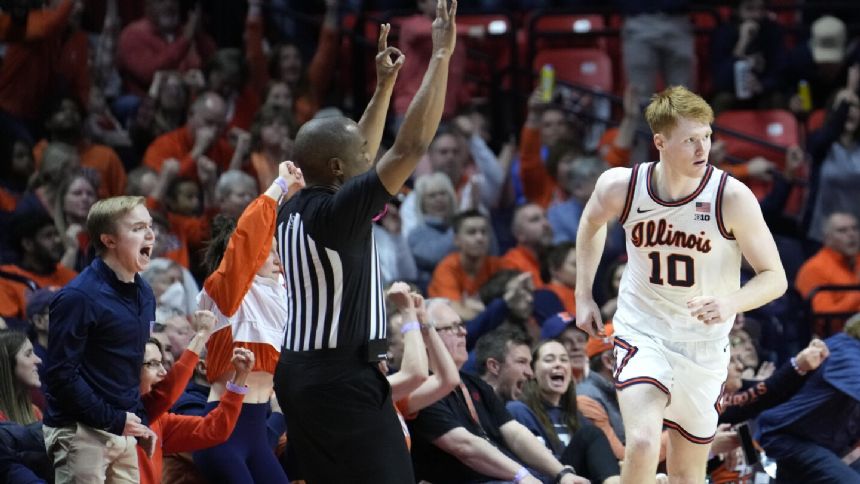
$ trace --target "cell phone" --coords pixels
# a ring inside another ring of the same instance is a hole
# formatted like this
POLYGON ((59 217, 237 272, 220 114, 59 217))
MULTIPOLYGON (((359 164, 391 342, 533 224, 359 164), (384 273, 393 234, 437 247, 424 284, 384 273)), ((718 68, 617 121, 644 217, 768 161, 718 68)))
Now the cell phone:
POLYGON ((759 454, 754 445, 750 429, 748 423, 742 423, 735 428, 740 441, 746 464, 751 467, 759 464, 760 460, 759 454))

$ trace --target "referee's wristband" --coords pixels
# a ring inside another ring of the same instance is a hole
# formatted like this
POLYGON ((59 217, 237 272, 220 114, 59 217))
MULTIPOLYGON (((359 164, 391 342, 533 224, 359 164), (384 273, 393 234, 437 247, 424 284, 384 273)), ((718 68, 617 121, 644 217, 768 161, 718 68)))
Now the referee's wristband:
POLYGON ((530 476, 531 476, 530 472, 524 467, 521 467, 517 472, 514 477, 512 482, 515 484, 519 484, 521 481, 530 476))
POLYGON ((229 380, 226 384, 226 390, 239 394, 244 395, 248 394, 249 388, 246 384, 241 386, 236 384, 229 380))
POLYGON ((401 326, 400 330, 401 334, 405 334, 411 331, 420 329, 421 327, 420 323, 417 321, 413 321, 405 323, 401 326))

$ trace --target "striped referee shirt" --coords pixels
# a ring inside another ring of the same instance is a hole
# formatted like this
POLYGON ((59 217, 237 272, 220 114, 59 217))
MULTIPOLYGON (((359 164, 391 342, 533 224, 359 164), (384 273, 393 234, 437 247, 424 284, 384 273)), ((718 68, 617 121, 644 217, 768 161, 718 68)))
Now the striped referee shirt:
POLYGON ((276 232, 278 251, 286 279, 288 319, 283 350, 298 352, 326 349, 352 349, 367 348, 369 360, 382 358, 386 350, 386 318, 381 275, 372 229, 372 217, 381 211, 391 196, 380 181, 375 169, 371 170, 348 181, 339 189, 329 186, 314 186, 303 189, 284 205, 279 212, 276 232))

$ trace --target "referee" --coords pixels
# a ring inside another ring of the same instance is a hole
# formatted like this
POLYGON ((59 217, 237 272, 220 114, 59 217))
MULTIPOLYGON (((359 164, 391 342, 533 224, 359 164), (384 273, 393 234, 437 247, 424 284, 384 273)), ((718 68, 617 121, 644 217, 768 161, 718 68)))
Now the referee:
POLYGON ((433 54, 419 90, 412 101, 393 146, 374 167, 372 162, 379 146, 396 74, 405 59, 396 48, 386 46, 388 25, 382 27, 379 42, 376 91, 359 123, 341 117, 310 120, 298 132, 292 156, 304 175, 307 186, 280 209, 276 233, 278 249, 285 272, 288 303, 288 323, 281 357, 275 376, 275 389, 287 420, 291 447, 300 466, 300 477, 312 483, 370 482, 400 484, 414 481, 410 457, 390 395, 390 387, 376 364, 387 352, 384 298, 371 220, 408 179, 433 138, 443 112, 449 61, 456 40, 456 0, 448 10, 446 0, 438 0, 437 15, 432 27, 433 54))

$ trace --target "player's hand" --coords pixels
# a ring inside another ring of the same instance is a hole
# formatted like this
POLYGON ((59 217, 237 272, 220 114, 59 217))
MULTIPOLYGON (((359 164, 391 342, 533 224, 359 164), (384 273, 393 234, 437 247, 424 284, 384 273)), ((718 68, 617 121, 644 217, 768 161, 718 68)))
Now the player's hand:
POLYGON ((604 326, 600 310, 593 298, 576 297, 576 323, 577 327, 594 337, 601 337, 605 336, 604 326))
POLYGON ((807 372, 816 370, 829 355, 829 349, 823 341, 817 338, 816 338, 811 341, 807 347, 797 354, 796 359, 797 366, 800 371, 807 372))
POLYGON ((386 23, 380 26, 380 33, 378 41, 378 52, 375 59, 377 78, 377 84, 389 83, 393 84, 401 67, 404 65, 405 57, 400 50, 395 47, 387 45, 387 38, 390 31, 390 24, 386 23))
POLYGON ((457 0, 451 0, 450 9, 447 5, 447 0, 437 0, 437 6, 436 17, 432 24, 432 42, 434 54, 439 53, 449 56, 453 53, 456 43, 456 36, 457 32, 455 19, 457 7, 457 0))
POLYGON ((691 299, 687 302, 687 306, 690 311, 691 316, 706 324, 714 324, 723 322, 731 315, 737 312, 726 299, 709 296, 698 296, 691 299))

